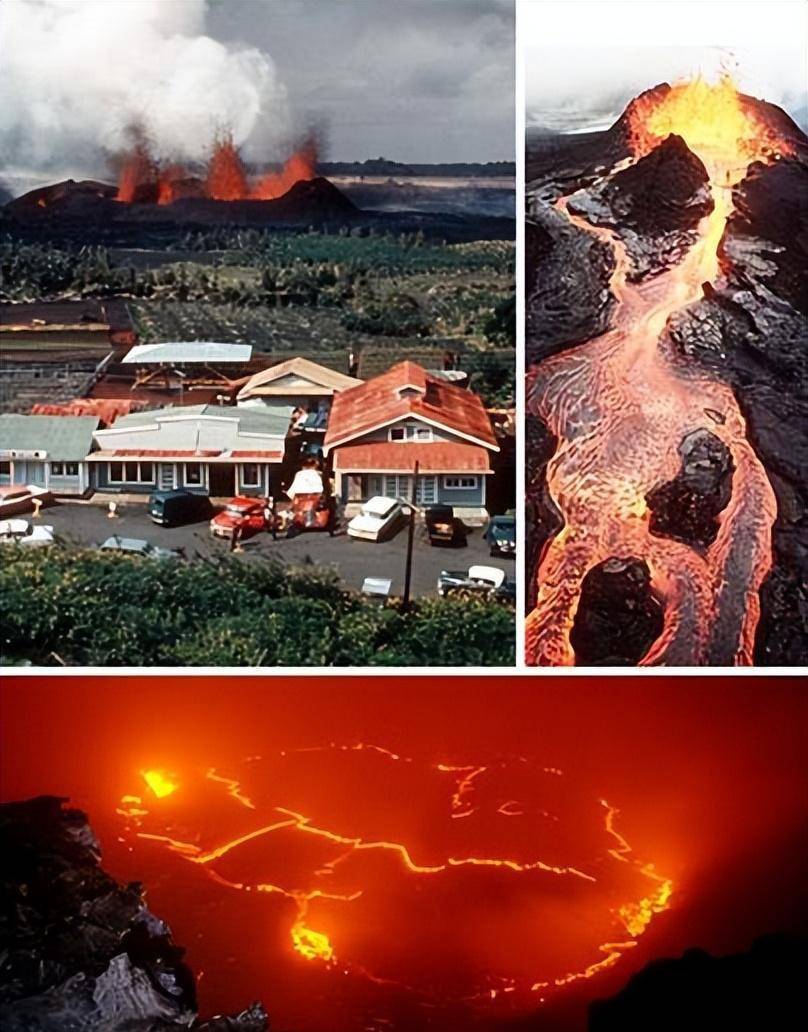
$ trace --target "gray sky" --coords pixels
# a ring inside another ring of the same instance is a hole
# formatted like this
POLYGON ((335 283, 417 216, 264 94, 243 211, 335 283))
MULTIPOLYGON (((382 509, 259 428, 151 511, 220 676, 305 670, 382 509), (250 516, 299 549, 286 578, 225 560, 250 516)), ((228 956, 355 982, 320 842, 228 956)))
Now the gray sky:
POLYGON ((742 91, 781 105, 804 125, 808 113, 808 2, 804 0, 540 0, 520 4, 520 34, 525 43, 525 83, 527 124, 568 130, 609 125, 634 95, 661 82, 671 82, 700 73, 712 78, 722 69, 729 70, 742 91))
POLYGON ((347 160, 381 156, 406 162, 513 160, 514 151, 514 0, 340 0, 210 0, 208 23, 213 34, 224 41, 246 40, 270 54, 287 91, 293 119, 325 123, 329 144, 329 159, 347 160))

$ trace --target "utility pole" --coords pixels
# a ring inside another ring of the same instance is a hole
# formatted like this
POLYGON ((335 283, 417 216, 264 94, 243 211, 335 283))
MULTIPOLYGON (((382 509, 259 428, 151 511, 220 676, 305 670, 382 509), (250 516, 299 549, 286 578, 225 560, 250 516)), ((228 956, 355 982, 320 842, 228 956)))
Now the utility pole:
POLYGON ((416 504, 419 469, 419 461, 416 460, 413 473, 413 482, 411 494, 405 572, 404 591, 402 605, 402 611, 407 612, 410 605, 410 598, 412 563, 414 539, 416 504))

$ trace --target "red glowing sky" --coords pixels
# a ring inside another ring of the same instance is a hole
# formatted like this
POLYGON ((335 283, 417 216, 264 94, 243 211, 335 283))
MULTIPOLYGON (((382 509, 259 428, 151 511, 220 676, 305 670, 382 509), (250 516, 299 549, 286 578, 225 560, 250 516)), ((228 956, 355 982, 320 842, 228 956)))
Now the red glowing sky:
MULTIPOLYGON (((610 971, 566 990, 567 998, 547 1004, 557 1010, 615 990, 647 959, 697 945, 720 952, 743 949, 756 934, 798 926, 806 913, 797 855, 791 847, 806 817, 804 727, 808 703, 794 680, 767 678, 489 678, 415 679, 90 678, 8 679, 3 700, 2 797, 18 798, 44 792, 67 795, 91 814, 113 875, 144 879, 151 907, 169 921, 198 972, 204 1010, 233 1010, 262 995, 281 1027, 313 1028, 322 999, 330 999, 348 1028, 364 993, 379 1013, 381 990, 348 977, 335 998, 334 977, 289 950, 290 902, 274 895, 263 898, 259 920, 253 898, 211 883, 200 866, 151 842, 134 842, 115 811, 123 794, 146 790, 139 772, 145 768, 172 770, 187 784, 211 767, 242 777, 245 757, 337 741, 378 743, 411 756, 425 770, 450 759, 522 755, 531 765, 564 770, 563 794, 535 778, 530 789, 569 820, 563 837, 541 844, 584 864, 604 846, 592 809, 602 797, 620 809, 618 828, 639 858, 653 861, 675 884, 670 910, 656 917, 635 949, 610 971), (217 917, 218 939, 206 931, 212 906, 217 917), (265 955, 256 955, 255 941, 263 935, 265 955)), ((428 819, 427 793, 453 774, 405 776, 396 768, 390 781, 371 784, 365 766, 353 769, 328 750, 293 768, 266 768, 254 784, 258 809, 293 802, 307 806, 319 827, 366 832, 367 836, 408 841, 424 861, 446 853, 428 819)), ((368 901, 384 907, 388 927, 406 920, 412 884, 386 858, 377 884, 392 885, 389 895, 368 894, 350 927, 343 913, 325 906, 310 915, 333 932, 338 955, 342 946, 371 968, 374 949, 389 969, 402 964, 405 953, 385 950, 368 901)), ((177 836, 202 835, 205 849, 254 826, 255 812, 233 802, 221 784, 207 783, 204 809, 183 810, 179 794, 147 804, 177 836), (171 801, 170 822, 159 814, 159 805, 171 801)), ((437 901, 464 922, 463 933, 494 966, 511 960, 505 937, 512 926, 484 921, 494 886, 474 873, 437 901)), ((604 897, 568 911, 567 888, 541 883, 542 913, 571 956, 589 959, 589 947, 600 938, 604 897)), ((266 838, 223 858, 217 874, 233 881, 263 880, 286 886, 294 866, 309 861, 313 836, 289 843, 280 865, 266 838)), ((492 840, 481 811, 449 828, 451 852, 504 850, 525 858, 536 843, 524 841, 518 820, 507 820, 509 840, 492 840)), ((512 770, 489 782, 476 801, 496 803, 514 790, 512 770)), ((371 869, 351 862, 338 870, 342 885, 352 891, 371 869)), ((408 971, 418 969, 418 937, 408 928, 398 938, 406 944, 408 971)), ((426 936, 422 947, 434 964, 441 947, 426 936)), ((537 890, 531 883, 519 906, 537 890)), ((373 872, 383 859, 373 853, 373 872)))

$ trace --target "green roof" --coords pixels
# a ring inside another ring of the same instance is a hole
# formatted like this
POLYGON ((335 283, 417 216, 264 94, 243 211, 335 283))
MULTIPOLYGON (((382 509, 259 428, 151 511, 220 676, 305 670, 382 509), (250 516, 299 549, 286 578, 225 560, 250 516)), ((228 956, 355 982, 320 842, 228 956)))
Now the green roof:
POLYGON ((64 461, 83 461, 93 447, 93 433, 99 425, 99 419, 95 416, 63 416, 0 414, 0 450, 31 451, 45 451, 49 460, 64 461))

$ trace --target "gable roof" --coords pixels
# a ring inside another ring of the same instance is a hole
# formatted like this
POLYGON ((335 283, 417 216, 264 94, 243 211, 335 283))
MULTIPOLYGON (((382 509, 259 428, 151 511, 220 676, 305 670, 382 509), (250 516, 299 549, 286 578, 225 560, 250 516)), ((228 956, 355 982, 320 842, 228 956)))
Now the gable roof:
POLYGON ((245 398, 255 395, 322 394, 328 392, 343 391, 359 385, 363 382, 302 357, 294 357, 269 368, 259 371, 248 380, 239 392, 238 398, 245 398), (297 378, 310 382, 312 386, 279 383, 287 377, 297 378))
POLYGON ((480 398, 470 391, 456 386, 428 373, 417 363, 406 360, 395 365, 385 373, 349 390, 337 394, 334 399, 324 444, 326 450, 349 441, 408 416, 412 416, 442 427, 466 439, 495 451, 499 450, 490 421, 480 398))
POLYGON ((48 460, 63 461, 83 461, 92 449, 93 435, 99 424, 98 416, 66 416, 2 414, 0 418, 0 451, 44 451, 48 460))

